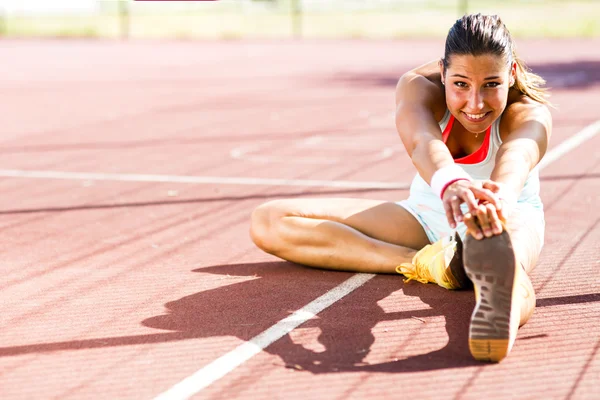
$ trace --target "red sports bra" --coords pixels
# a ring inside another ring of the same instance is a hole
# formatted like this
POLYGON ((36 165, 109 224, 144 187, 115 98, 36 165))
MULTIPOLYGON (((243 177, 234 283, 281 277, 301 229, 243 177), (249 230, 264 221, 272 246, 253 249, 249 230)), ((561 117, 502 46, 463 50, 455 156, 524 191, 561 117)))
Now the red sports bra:
MULTIPOLYGON (((472 153, 466 156, 456 159, 454 159, 456 163, 465 164, 475 164, 483 161, 486 159, 489 149, 489 145, 491 129, 491 125, 486 131, 484 140, 482 144, 479 149, 472 153)), ((452 114, 448 123, 442 135, 443 142, 446 143, 451 131, 455 118, 452 114)))

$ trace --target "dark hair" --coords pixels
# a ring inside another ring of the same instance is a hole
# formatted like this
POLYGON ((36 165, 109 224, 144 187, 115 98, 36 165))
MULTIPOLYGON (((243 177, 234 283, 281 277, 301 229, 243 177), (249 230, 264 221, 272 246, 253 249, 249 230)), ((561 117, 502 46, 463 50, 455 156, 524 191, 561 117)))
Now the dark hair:
POLYGON ((450 29, 446 40, 444 57, 442 60, 445 71, 450 65, 449 59, 453 55, 471 55, 475 56, 489 54, 503 57, 509 66, 514 60, 517 65, 514 87, 528 97, 543 104, 549 104, 547 90, 544 86, 546 82, 543 78, 529 70, 523 61, 517 57, 511 34, 498 16, 494 15, 471 14, 463 16, 450 29))

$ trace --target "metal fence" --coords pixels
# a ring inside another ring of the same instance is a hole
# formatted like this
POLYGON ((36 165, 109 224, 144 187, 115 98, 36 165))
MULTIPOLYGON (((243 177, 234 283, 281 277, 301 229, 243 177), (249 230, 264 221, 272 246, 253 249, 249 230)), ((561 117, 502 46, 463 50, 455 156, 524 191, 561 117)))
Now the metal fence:
POLYGON ((446 34, 449 26, 461 15, 471 12, 493 13, 501 16, 515 36, 556 37, 581 37, 600 36, 600 0, 357 0, 230 0, 208 1, 48 0, 0 0, 0 35, 9 36, 109 37, 120 38, 218 38, 223 39, 246 38, 387 38, 441 36, 446 34))

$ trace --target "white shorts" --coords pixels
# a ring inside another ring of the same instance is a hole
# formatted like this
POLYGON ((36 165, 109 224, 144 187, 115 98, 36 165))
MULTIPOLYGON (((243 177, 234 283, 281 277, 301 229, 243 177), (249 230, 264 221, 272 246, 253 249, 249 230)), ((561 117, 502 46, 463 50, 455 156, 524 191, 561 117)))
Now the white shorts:
MULTIPOLYGON (((410 197, 397 203, 411 213, 422 226, 431 243, 437 242, 443 237, 453 235, 456 231, 460 235, 461 239, 465 240, 466 230, 466 225, 463 223, 458 223, 456 229, 452 229, 449 225, 444 211, 442 201, 435 197, 425 195, 421 196, 417 193, 411 193, 410 197)), ((531 226, 539 236, 541 246, 543 246, 545 225, 543 206, 541 201, 536 201, 518 202, 511 215, 511 221, 514 217, 518 221, 519 225, 531 226)), ((466 205, 463 204, 463 213, 467 211, 466 205)))

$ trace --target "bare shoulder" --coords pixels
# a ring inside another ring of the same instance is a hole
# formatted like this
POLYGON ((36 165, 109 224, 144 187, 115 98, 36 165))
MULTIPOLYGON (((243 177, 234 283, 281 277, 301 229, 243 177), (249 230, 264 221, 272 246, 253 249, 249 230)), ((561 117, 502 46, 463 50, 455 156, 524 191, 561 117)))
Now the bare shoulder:
POLYGON ((397 109, 404 106, 423 106, 432 111, 437 120, 441 120, 445 112, 446 108, 445 96, 443 87, 441 83, 441 77, 437 61, 433 61, 411 70, 402 75, 397 83, 395 97, 397 109))
POLYGON ((548 106, 523 95, 518 94, 509 97, 509 102, 505 110, 502 115, 502 119, 500 123, 500 131, 502 140, 504 141, 515 136, 528 136, 536 137, 543 136, 547 139, 551 135, 552 123, 552 117, 548 106))

